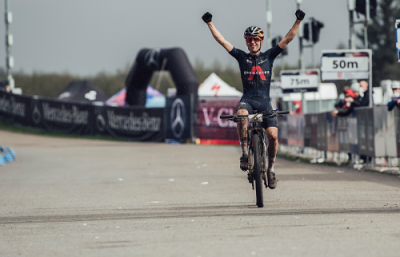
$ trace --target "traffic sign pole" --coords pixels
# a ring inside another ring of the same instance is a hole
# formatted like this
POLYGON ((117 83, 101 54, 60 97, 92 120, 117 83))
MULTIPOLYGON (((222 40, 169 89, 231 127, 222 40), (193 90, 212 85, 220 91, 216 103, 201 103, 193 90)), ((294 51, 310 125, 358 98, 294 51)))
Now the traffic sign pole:
POLYGON ((400 62, 400 19, 397 19, 395 24, 396 38, 396 51, 398 62, 400 62))

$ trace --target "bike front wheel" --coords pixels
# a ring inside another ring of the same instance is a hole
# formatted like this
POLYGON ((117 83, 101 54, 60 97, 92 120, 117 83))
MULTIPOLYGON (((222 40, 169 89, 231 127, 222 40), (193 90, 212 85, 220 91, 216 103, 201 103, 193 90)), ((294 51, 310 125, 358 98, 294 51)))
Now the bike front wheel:
POLYGON ((262 147, 263 147, 262 143, 258 134, 254 134, 256 135, 253 135, 253 151, 254 157, 253 172, 255 182, 256 196, 256 203, 258 207, 262 207, 264 206, 263 199, 263 185, 262 180, 263 168, 262 147))

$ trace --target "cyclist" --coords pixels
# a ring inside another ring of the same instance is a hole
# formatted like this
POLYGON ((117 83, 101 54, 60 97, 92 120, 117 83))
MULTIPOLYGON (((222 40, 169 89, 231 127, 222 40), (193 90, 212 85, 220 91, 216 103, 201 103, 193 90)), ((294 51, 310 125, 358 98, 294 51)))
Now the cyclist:
MULTIPOLYGON (((212 15, 208 12, 202 16, 203 21, 207 24, 215 40, 225 48, 238 62, 240 70, 243 87, 243 95, 237 108, 237 115, 245 115, 252 114, 253 109, 260 111, 267 111, 272 110, 269 92, 273 61, 294 38, 305 15, 300 9, 295 12, 296 20, 293 26, 284 38, 274 47, 264 52, 261 52, 261 46, 263 45, 264 33, 258 26, 250 26, 245 30, 244 35, 247 47, 250 53, 248 54, 241 50, 236 48, 224 38, 216 28, 212 21, 212 15)), ((266 131, 269 143, 268 150, 268 154, 269 160, 267 172, 268 184, 271 189, 276 188, 277 184, 274 171, 274 166, 278 145, 277 134, 278 136, 278 126, 276 117, 265 119, 262 124, 266 131)), ((240 159, 240 168, 245 172, 248 168, 247 135, 247 118, 243 118, 238 122, 237 127, 238 134, 242 152, 240 159)))

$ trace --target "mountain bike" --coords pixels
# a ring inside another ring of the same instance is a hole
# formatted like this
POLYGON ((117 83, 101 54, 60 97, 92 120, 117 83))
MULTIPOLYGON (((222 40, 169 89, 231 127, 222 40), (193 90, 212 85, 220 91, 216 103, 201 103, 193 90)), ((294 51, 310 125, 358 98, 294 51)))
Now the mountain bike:
POLYGON ((266 162, 267 163, 266 156, 267 158, 267 138, 265 129, 261 125, 264 118, 270 118, 278 116, 289 113, 289 111, 281 111, 275 110, 257 113, 259 112, 257 110, 253 110, 253 114, 245 115, 221 115, 220 118, 225 119, 231 120, 237 122, 242 118, 248 118, 249 127, 247 132, 248 134, 248 143, 249 163, 248 172, 247 176, 249 181, 252 185, 253 191, 255 188, 256 194, 256 203, 258 207, 264 207, 263 196, 263 184, 262 180, 264 180, 264 184, 267 189, 268 185, 266 174, 267 170, 266 162))

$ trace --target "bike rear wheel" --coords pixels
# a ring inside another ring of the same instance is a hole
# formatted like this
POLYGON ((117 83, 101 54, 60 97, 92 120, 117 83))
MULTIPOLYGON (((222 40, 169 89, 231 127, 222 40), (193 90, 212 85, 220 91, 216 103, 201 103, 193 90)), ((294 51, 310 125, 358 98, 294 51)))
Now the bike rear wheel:
POLYGON ((263 199, 263 184, 262 180, 263 166, 262 150, 261 147, 263 147, 259 135, 255 134, 254 136, 253 134, 253 149, 254 159, 253 170, 255 183, 256 195, 256 203, 258 207, 262 207, 264 206, 263 199))

